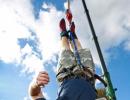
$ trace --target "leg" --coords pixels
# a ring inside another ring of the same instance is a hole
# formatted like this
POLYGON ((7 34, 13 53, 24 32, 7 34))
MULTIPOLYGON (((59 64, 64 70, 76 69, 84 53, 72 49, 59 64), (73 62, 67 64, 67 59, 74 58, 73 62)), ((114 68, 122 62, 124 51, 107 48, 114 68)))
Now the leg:
POLYGON ((62 81, 64 77, 68 75, 69 73, 68 72, 60 74, 59 73, 63 71, 65 68, 69 68, 77 64, 76 63, 76 62, 73 54, 71 50, 70 49, 68 38, 69 38, 68 33, 66 29, 66 26, 65 21, 63 18, 60 22, 61 35, 60 33, 61 37, 61 51, 59 56, 58 67, 57 65, 58 69, 57 80, 60 81, 62 81))
POLYGON ((68 39, 67 37, 62 37, 60 43, 61 41, 61 48, 62 52, 64 50, 70 50, 68 39))
MULTIPOLYGON (((75 39, 75 42, 78 50, 82 49, 82 46, 79 40, 77 39, 75 39)), ((71 40, 70 43, 70 47, 73 52, 74 50, 74 46, 71 40)))
MULTIPOLYGON (((82 47, 80 41, 79 41, 77 36, 75 32, 75 25, 73 21, 70 29, 70 30, 73 34, 73 35, 75 42, 76 45, 78 50, 82 49, 82 47)), ((70 37, 70 46, 72 51, 74 51, 74 46, 72 42, 72 39, 70 37)))
POLYGON ((61 50, 70 50, 68 39, 68 33, 66 29, 66 27, 65 20, 63 18, 60 22, 59 26, 61 31, 60 36, 61 34, 61 42, 60 40, 61 44, 61 50))

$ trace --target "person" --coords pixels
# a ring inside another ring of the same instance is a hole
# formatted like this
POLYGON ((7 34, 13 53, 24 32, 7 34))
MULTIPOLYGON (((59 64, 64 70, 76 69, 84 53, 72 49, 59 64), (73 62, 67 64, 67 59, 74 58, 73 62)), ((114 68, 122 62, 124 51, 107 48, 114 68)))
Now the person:
MULTIPOLYGON (((57 100, 95 100, 96 98, 96 94, 94 86, 94 81, 93 76, 95 72, 95 69, 93 61, 90 50, 86 48, 84 50, 76 34, 75 29, 75 24, 73 21, 72 23, 69 31, 67 31, 66 27, 66 23, 64 18, 60 21, 59 25, 61 33, 60 34, 61 38, 60 43, 61 41, 61 49, 59 57, 58 66, 58 71, 56 76, 57 78, 57 80, 60 86, 58 91, 58 95, 57 100), (80 65, 77 64, 77 61, 74 52, 74 45, 72 41, 72 39, 69 34, 69 32, 72 32, 75 43, 77 48, 81 63, 82 63, 83 69, 82 69, 80 65)), ((41 91, 41 86, 45 86, 49 81, 49 76, 46 71, 45 73, 44 70, 42 73, 41 71, 37 77, 36 82, 33 83, 35 84, 31 84, 30 87, 29 92, 30 90, 30 94, 33 100, 45 100, 45 99, 41 91)))

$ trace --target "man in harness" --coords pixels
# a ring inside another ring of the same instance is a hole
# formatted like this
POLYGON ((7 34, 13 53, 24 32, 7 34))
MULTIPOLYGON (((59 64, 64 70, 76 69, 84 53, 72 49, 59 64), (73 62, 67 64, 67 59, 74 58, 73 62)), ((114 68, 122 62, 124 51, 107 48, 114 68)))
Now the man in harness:
MULTIPOLYGON (((57 100, 96 100, 96 94, 94 86, 95 82, 94 83, 94 78, 95 68, 91 54, 89 49, 83 49, 77 36, 75 30, 75 26, 74 22, 70 22, 72 21, 72 15, 69 9, 68 9, 66 13, 66 17, 69 22, 70 26, 70 28, 68 31, 66 28, 66 24, 65 19, 61 19, 59 25, 61 32, 60 34, 61 38, 61 51, 59 57, 58 67, 57 78, 58 83, 59 81, 60 87, 58 91, 58 95, 57 100), (74 50, 76 49, 76 51, 74 50), (75 47, 76 45, 76 48, 75 47)), ((48 72, 40 72, 38 76, 37 77, 36 82, 30 85, 30 94, 33 100, 46 100, 41 92, 41 86, 45 86, 49 81, 49 77, 47 73, 48 72)))

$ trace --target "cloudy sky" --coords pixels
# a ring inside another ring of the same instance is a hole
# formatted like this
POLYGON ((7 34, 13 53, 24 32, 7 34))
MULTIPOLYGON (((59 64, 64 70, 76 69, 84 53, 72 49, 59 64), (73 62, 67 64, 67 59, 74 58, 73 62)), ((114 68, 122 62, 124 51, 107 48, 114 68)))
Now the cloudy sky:
MULTIPOLYGON (((42 70, 46 70, 49 74, 51 78, 49 85, 43 90, 48 100, 53 100, 56 98, 57 90, 57 85, 55 75, 55 71, 57 63, 58 58, 58 54, 60 50, 59 41, 60 40, 59 33, 59 29, 58 25, 61 18, 65 16, 66 0, 0 0, 0 100, 30 100, 28 94, 28 86, 32 79, 38 72, 42 70)), ((114 88, 115 87, 119 89, 116 93, 118 100, 130 100, 129 94, 130 82, 129 76, 130 70, 129 65, 130 67, 130 5, 129 7, 130 1, 128 0, 108 0, 110 1, 102 0, 86 0, 92 21, 104 56, 107 67, 110 73, 114 88)), ((90 48, 93 56, 96 68, 98 73, 101 73, 100 68, 101 64, 97 53, 93 39, 84 11, 81 0, 71 0, 71 8, 73 15, 73 19, 76 25, 76 32, 84 48, 90 48)))

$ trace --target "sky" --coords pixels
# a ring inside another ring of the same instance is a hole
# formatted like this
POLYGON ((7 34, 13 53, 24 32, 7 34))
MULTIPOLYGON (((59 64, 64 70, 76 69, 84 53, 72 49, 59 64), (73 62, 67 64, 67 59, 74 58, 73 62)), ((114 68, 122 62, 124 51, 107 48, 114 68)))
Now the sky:
MULTIPOLYGON (((61 18, 65 18, 66 0, 0 0, 0 100, 30 100, 28 93, 28 87, 33 78, 37 75, 39 71, 43 71, 44 70, 48 72, 50 77, 50 83, 43 89, 45 97, 49 100, 55 100, 57 93, 58 85, 56 79, 55 73, 58 60, 58 56, 60 49, 59 43, 60 39, 59 33, 60 33, 58 25, 61 18)), ((89 11, 98 39, 107 67, 111 77, 112 82, 114 87, 118 89, 116 92, 117 100, 130 100, 129 92, 130 84, 129 74, 130 72, 130 10, 130 0, 108 0, 110 1, 102 0, 86 0, 89 11)), ((76 32, 79 39, 84 48, 90 48, 94 61, 96 68, 96 72, 101 75, 101 66, 97 51, 96 50, 92 35, 85 15, 81 0, 71 0, 71 10, 73 14, 73 20, 76 25, 76 32)))

